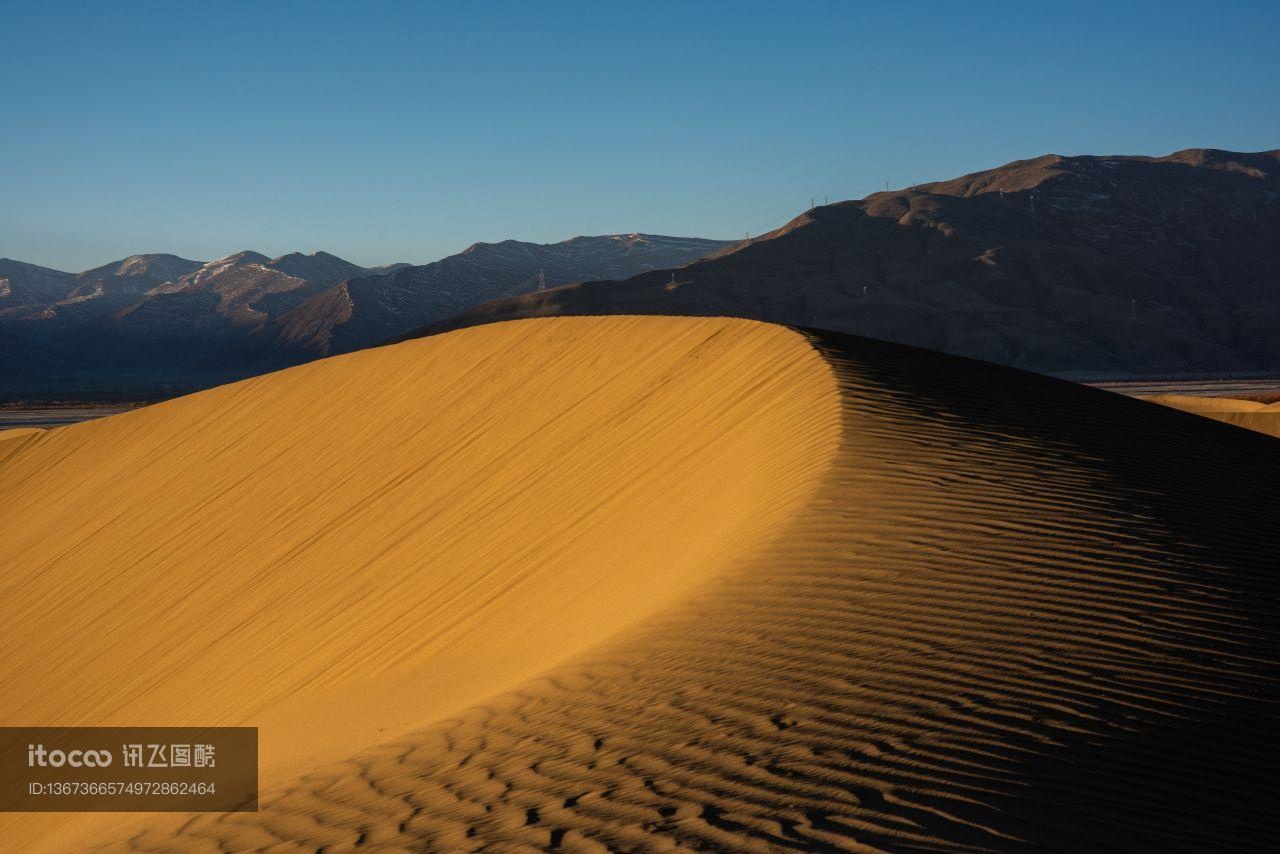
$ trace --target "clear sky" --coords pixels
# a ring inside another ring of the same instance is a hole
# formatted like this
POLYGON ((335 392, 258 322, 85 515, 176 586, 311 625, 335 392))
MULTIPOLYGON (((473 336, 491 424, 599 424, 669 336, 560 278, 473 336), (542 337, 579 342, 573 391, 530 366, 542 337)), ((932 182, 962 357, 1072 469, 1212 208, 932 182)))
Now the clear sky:
POLYGON ((854 198, 884 187, 940 179, 1043 153, 1162 153, 1199 146, 1251 151, 1280 147, 1280 2, 1041 3, 919 2, 544 3, 238 2, 72 3, 0 0, 0 255, 75 271, 135 253, 166 251, 205 261, 248 247, 270 254, 325 249, 362 264, 429 261, 485 239, 559 240, 574 235, 636 231, 733 239, 777 227, 817 199, 854 198))

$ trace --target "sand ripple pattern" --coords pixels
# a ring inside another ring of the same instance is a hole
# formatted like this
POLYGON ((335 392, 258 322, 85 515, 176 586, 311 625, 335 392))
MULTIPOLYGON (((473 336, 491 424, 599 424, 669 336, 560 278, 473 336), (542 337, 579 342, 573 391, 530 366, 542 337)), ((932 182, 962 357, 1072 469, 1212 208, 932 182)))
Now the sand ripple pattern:
POLYGON ((136 833, 125 845, 136 850, 659 851, 911 850, 990 851, 1273 850, 1278 834, 1276 550, 1280 443, 1069 383, 874 341, 806 332, 838 376, 844 427, 839 455, 807 510, 775 539, 682 602, 568 665, 429 728, 295 782, 256 815, 202 816, 136 833))

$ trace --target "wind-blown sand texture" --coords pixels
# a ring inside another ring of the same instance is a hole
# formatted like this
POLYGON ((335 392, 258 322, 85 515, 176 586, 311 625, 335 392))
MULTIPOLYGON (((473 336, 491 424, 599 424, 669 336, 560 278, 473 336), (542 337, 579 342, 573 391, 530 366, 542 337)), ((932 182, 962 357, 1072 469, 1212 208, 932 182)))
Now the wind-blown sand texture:
POLYGON ((1280 403, 1265 404, 1260 402, 1230 398, 1167 394, 1147 396, 1143 398, 1148 401, 1210 418, 1269 435, 1280 437, 1280 403))
POLYGON ((2 829, 55 849, 97 841, 140 850, 671 850, 1268 850, 1276 836, 1278 652, 1274 538, 1280 458, 1272 440, 1093 389, 886 343, 726 319, 560 318, 498 324, 346 356, 0 446, 0 619, 19 644, 0 661, 0 721, 7 723, 259 723, 268 763, 261 813, 46 821, 12 816, 2 829), (83 643, 111 631, 115 647, 83 643))
POLYGON ((27 437, 42 432, 42 428, 28 427, 14 427, 12 428, 0 429, 0 442, 16 439, 22 437, 27 437))

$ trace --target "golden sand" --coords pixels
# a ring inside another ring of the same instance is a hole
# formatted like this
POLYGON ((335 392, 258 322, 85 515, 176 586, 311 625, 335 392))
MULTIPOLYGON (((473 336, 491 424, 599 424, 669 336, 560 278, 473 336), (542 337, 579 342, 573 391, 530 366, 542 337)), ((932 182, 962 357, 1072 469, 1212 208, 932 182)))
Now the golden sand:
POLYGON ((265 794, 259 814, 8 819, 1 832, 60 851, 93 841, 136 850, 732 850, 1266 850, 1277 832, 1274 733, 1280 689, 1274 543, 1280 458, 1269 439, 1089 388, 895 345, 725 319, 563 318, 503 323, 334 359, 0 447, 0 556, 6 586, 0 619, 19 644, 0 663, 3 723, 241 723, 262 725, 265 794))
POLYGON ((804 340, 781 327, 710 320, 635 319, 599 324, 568 320, 490 328, 337 358, 89 423, 62 428, 0 452, 0 558, 5 584, 0 616, 9 637, 24 639, 0 661, 0 722, 36 725, 260 725, 266 781, 395 736, 516 683, 677 600, 783 523, 807 501, 835 449, 840 424, 832 372, 804 340))
POLYGON ((1280 437, 1280 403, 1266 404, 1260 402, 1228 398, 1185 395, 1153 395, 1142 398, 1148 401, 1203 416, 1268 435, 1280 437))
POLYGON ((18 427, 16 428, 0 429, 0 442, 22 438, 28 438, 43 431, 42 428, 26 427, 18 427))

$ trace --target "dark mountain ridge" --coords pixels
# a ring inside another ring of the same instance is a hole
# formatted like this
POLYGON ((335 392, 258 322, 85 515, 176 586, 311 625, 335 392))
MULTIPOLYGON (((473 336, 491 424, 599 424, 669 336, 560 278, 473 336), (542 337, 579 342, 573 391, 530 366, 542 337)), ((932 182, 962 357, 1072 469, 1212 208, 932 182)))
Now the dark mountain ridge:
POLYGON ((647 273, 619 282, 589 282, 486 304, 421 333, 514 317, 554 314, 650 313, 741 316, 871 336, 1054 374, 1077 376, 1280 371, 1280 338, 1273 333, 1280 321, 1280 150, 1247 154, 1195 148, 1163 157, 1043 156, 957 178, 812 209, 777 230, 679 270, 647 273))
POLYGON ((68 273, 7 258, 0 258, 0 318, 12 316, 67 297, 76 287, 76 277, 68 273))
POLYGON ((475 244, 461 254, 424 266, 396 264, 372 268, 358 266, 326 252, 290 253, 274 259, 248 249, 205 264, 168 255, 136 255, 77 275, 7 260, 0 262, 0 353, 9 365, 0 377, 0 400, 75 397, 119 399, 170 395, 376 344, 489 299, 604 276, 626 277, 648 269, 682 265, 728 244, 718 241, 633 234, 578 238, 547 245, 508 241, 475 244))
POLYGON ((645 270, 678 267, 732 244, 722 241, 637 234, 578 237, 549 245, 510 240, 493 243, 475 243, 462 252, 430 264, 403 268, 384 275, 348 280, 313 297, 279 319, 275 342, 280 350, 315 357, 361 349, 444 319, 487 300, 588 279, 625 278, 645 270))

